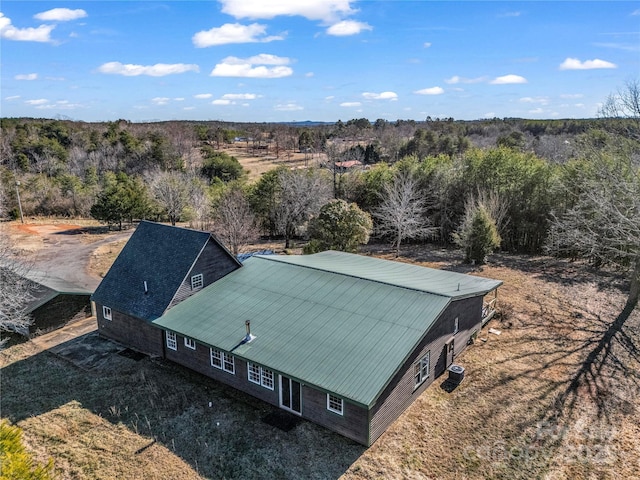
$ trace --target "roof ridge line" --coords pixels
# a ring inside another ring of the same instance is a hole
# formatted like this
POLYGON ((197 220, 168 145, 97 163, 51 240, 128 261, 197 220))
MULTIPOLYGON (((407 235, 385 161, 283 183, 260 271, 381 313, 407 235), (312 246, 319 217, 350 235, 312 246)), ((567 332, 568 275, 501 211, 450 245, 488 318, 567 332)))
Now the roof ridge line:
POLYGON ((266 258, 269 257, 277 257, 281 255, 275 255, 263 256, 257 255, 252 258, 258 258, 273 261, 303 268, 306 268, 327 273, 331 273, 348 277, 380 284, 393 287, 405 289, 411 291, 438 296, 441 297, 451 299, 455 297, 421 289, 419 289, 397 284, 350 274, 338 272, 315 266, 303 265, 278 260, 277 258, 266 258))

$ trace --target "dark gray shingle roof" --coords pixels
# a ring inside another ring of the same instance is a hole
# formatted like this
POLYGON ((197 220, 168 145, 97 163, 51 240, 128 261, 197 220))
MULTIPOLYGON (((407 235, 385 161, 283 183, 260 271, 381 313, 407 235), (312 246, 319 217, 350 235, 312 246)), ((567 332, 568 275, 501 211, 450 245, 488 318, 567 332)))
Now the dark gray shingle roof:
POLYGON ((206 232, 182 228, 177 228, 147 221, 142 221, 137 228, 92 296, 94 301, 130 315, 147 320, 152 320, 161 316, 170 303, 173 297, 203 249, 212 236, 206 232), (148 293, 144 293, 144 281, 147 282, 148 293))

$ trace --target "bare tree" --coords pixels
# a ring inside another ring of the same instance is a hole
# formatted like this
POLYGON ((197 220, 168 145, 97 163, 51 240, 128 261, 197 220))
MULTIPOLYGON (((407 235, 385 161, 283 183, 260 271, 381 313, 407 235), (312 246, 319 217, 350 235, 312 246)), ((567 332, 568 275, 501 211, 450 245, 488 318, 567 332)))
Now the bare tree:
POLYGON ((595 166, 593 175, 585 173, 579 181, 579 188, 573 206, 563 214, 554 217, 547 245, 548 250, 552 253, 586 257, 598 264, 612 264, 630 271, 630 288, 626 309, 632 309, 637 305, 640 292, 640 170, 630 162, 618 158, 613 160, 596 157, 594 160, 595 166))
POLYGON ((385 184, 381 196, 381 205, 372 213, 378 221, 377 230, 380 235, 392 237, 392 244, 395 248, 397 257, 399 256, 401 243, 403 239, 423 238, 437 233, 437 228, 432 226, 426 215, 427 201, 418 188, 418 182, 414 175, 407 169, 396 173, 391 183, 385 184))
POLYGON ((244 193, 239 187, 229 187, 223 193, 215 208, 213 232, 225 242, 235 256, 238 254, 242 247, 249 243, 256 236, 258 231, 256 218, 244 193))
POLYGON ((153 196, 160 206, 165 209, 171 223, 175 225, 182 215, 184 210, 188 205, 189 201, 190 183, 187 175, 181 172, 173 171, 163 171, 152 174, 149 179, 149 182, 153 196))
POLYGON ((607 118, 624 118, 633 120, 635 124, 633 130, 627 132, 635 138, 640 138, 640 80, 634 79, 626 82, 624 86, 608 96, 599 111, 599 116, 607 118))
MULTIPOLYGON (((34 320, 26 312, 27 305, 32 299, 31 291, 34 284, 24 276, 29 268, 15 261, 12 251, 11 244, 5 232, 0 232, 0 333, 8 332, 24 333, 34 320)), ((7 341, 0 339, 0 348, 7 341)))
POLYGON ((296 235, 299 228, 313 216, 317 214, 322 206, 330 199, 330 189, 326 178, 321 172, 314 170, 283 170, 278 175, 279 189, 273 212, 274 223, 279 231, 285 238, 285 248, 290 248, 291 239, 296 235))

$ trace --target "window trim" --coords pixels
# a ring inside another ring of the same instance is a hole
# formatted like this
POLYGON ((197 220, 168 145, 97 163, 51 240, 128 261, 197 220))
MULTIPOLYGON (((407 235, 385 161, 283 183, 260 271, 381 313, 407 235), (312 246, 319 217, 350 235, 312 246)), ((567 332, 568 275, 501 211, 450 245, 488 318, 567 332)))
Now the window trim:
POLYGON ((420 387, 430 376, 430 351, 427 351, 420 359, 413 363, 413 367, 414 389, 420 387))
POLYGON ((275 375, 273 371, 265 368, 262 366, 251 362, 247 362, 247 377, 249 382, 259 385, 270 390, 274 390, 275 382, 275 375))
POLYGON ((190 348, 188 349, 196 350, 196 342, 194 339, 185 336, 184 339, 184 343, 185 347, 190 348))
POLYGON ((191 290, 195 290, 203 288, 203 274, 201 273, 191 276, 191 290))
POLYGON ((231 374, 235 374, 235 359, 233 355, 223 351, 214 348, 210 348, 210 358, 211 366, 215 368, 219 369, 231 374))
POLYGON ((453 335, 456 335, 459 331, 459 316, 455 317, 454 322, 453 335))
POLYGON ((340 415, 344 415, 344 400, 340 397, 327 392, 327 410, 340 415), (339 409, 337 406, 339 403, 339 409))
POLYGON ((109 306, 103 305, 103 316, 105 320, 113 321, 112 320, 112 310, 109 306))
POLYGON ((177 351, 177 336, 175 332, 171 332, 167 330, 168 331, 165 331, 166 344, 167 348, 168 348, 172 350, 177 351))

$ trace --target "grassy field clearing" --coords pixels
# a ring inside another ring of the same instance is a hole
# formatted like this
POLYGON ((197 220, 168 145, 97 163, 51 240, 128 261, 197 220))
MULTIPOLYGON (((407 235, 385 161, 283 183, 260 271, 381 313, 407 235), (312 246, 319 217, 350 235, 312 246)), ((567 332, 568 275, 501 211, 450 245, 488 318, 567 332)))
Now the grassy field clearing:
MULTIPOLYGON (((634 478, 640 469, 640 412, 638 402, 640 387, 640 310, 631 312, 617 335, 606 334, 623 309, 625 280, 613 274, 592 272, 579 265, 542 257, 496 255, 478 274, 504 280, 499 299, 503 315, 488 325, 502 332, 497 336, 484 329, 475 344, 456 360, 466 368, 466 380, 450 394, 440 387, 444 378, 436 380, 369 450, 306 421, 287 433, 267 425, 261 419, 275 408, 169 362, 144 359, 137 361, 112 353, 94 368, 86 371, 30 342, 13 346, 0 353, 2 369, 2 416, 24 429, 26 445, 43 461, 52 456, 61 478, 93 479, 238 478, 399 479, 546 478, 551 479, 634 478)), ((448 252, 416 248, 400 259, 434 267, 470 271, 448 252)), ((367 253, 392 258, 388 250, 371 245, 367 253)))

